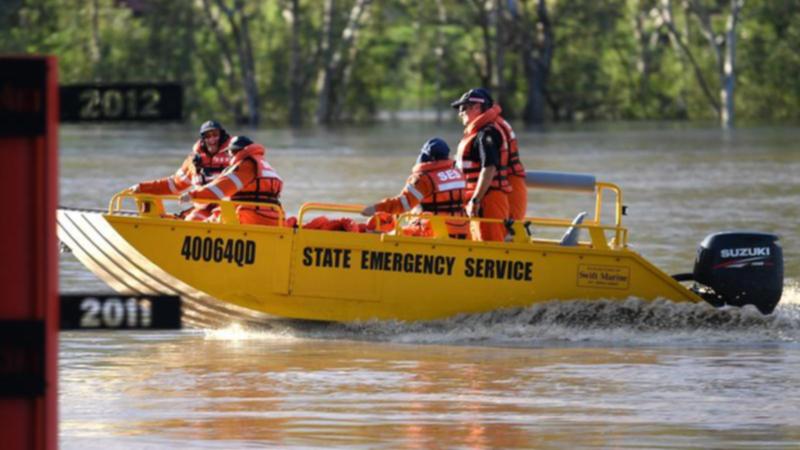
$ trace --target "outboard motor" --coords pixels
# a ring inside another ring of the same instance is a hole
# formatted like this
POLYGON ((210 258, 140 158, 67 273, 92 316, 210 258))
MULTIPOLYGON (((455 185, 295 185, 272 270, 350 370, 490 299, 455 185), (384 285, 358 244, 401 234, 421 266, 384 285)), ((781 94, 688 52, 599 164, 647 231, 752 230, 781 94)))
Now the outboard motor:
POLYGON ((752 304, 763 314, 771 314, 781 298, 783 285, 783 266, 782 249, 777 243, 778 237, 772 234, 755 232, 722 232, 709 235, 700 243, 692 274, 680 274, 673 277, 679 281, 689 281, 694 280, 697 284, 691 289, 714 306, 732 305, 737 306, 752 304))

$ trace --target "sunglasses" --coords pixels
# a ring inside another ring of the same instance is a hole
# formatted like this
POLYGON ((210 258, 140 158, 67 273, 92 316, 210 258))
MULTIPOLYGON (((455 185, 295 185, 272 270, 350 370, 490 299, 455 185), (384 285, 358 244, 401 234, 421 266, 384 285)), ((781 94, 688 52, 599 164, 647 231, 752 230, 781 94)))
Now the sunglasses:
POLYGON ((473 106, 472 104, 461 104, 463 105, 459 105, 458 110, 459 113, 461 113, 465 112, 473 106))

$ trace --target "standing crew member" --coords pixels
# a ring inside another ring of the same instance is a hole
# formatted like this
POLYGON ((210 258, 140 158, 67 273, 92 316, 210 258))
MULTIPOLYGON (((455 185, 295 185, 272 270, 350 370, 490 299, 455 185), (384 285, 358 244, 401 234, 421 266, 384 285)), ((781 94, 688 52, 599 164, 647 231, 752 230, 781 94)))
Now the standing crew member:
MULTIPOLYGON (((465 239, 469 236, 469 225, 464 208, 465 179, 461 171, 455 167, 455 162, 449 158, 450 149, 446 142, 439 138, 434 138, 427 141, 420 150, 420 154, 402 192, 397 196, 383 199, 379 203, 365 208, 361 213, 366 216, 372 216, 376 211, 397 214, 406 212, 419 205, 424 213, 461 217, 465 219, 445 222, 450 236, 454 238, 465 239)), ((430 223, 425 219, 419 224, 423 235, 431 234, 430 223)))
POLYGON ((504 118, 500 116, 502 109, 498 104, 494 104, 487 112, 487 119, 496 123, 502 131, 509 152, 508 167, 508 180, 512 191, 507 194, 508 198, 510 213, 510 218, 514 220, 521 220, 525 218, 527 213, 528 195, 525 169, 520 159, 518 143, 516 135, 511 126, 504 118), (491 115, 495 115, 494 119, 491 115))
MULTIPOLYGON (((212 181, 229 165, 230 159, 229 153, 219 150, 228 146, 231 138, 219 122, 210 120, 202 124, 199 132, 200 138, 194 145, 192 151, 184 161, 180 168, 171 176, 151 181, 143 182, 133 186, 130 190, 134 193, 161 195, 179 194, 191 188, 198 188, 212 181)), ((197 203, 190 208, 180 213, 179 217, 189 220, 202 221, 211 216, 212 212, 217 205, 213 204, 197 203)))
MULTIPOLYGON (((460 119, 465 127, 463 137, 459 143, 456 161, 457 166, 462 170, 466 178, 466 213, 471 217, 479 217, 504 221, 510 217, 508 194, 512 190, 507 178, 508 172, 509 149, 501 127, 498 123, 496 110, 492 110, 493 101, 488 91, 482 88, 476 88, 466 92, 456 101, 451 104, 452 108, 457 108, 460 119)), ((490 223, 483 222, 473 227, 472 234, 477 240, 488 241, 504 241, 506 233, 504 222, 490 223)))
MULTIPOLYGON (((279 210, 269 207, 263 207, 244 205, 238 206, 236 210, 240 224, 279 225, 279 219, 282 212, 279 197, 284 183, 278 174, 266 161, 264 157, 266 150, 262 145, 254 143, 251 139, 245 136, 237 136, 232 139, 227 149, 231 156, 230 165, 213 181, 197 189, 184 193, 180 199, 182 203, 195 199, 204 199, 221 200, 227 198, 234 200, 262 203, 276 205, 279 210)), ((211 220, 217 220, 215 215, 211 220)))

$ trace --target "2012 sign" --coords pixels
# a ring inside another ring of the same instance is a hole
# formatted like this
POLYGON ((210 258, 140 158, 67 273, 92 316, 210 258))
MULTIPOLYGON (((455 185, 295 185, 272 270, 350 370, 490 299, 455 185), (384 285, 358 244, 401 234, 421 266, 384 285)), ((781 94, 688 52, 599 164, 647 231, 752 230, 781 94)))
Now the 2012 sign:
POLYGON ((99 85, 85 84, 64 86, 60 87, 61 108, 60 116, 61 122, 96 121, 158 121, 182 119, 182 87, 176 83, 118 84, 99 85))

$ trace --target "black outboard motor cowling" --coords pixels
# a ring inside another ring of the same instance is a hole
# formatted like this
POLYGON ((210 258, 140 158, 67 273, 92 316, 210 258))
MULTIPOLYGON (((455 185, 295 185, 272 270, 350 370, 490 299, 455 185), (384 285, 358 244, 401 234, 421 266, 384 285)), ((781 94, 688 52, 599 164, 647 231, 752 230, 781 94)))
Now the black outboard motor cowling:
POLYGON ((782 250, 778 243, 778 237, 774 234, 744 231, 715 233, 706 237, 699 245, 692 278, 699 283, 711 289, 697 292, 705 299, 715 306, 729 305, 740 306, 751 304, 764 314, 769 314, 775 309, 782 295, 783 281, 783 265, 782 250))

